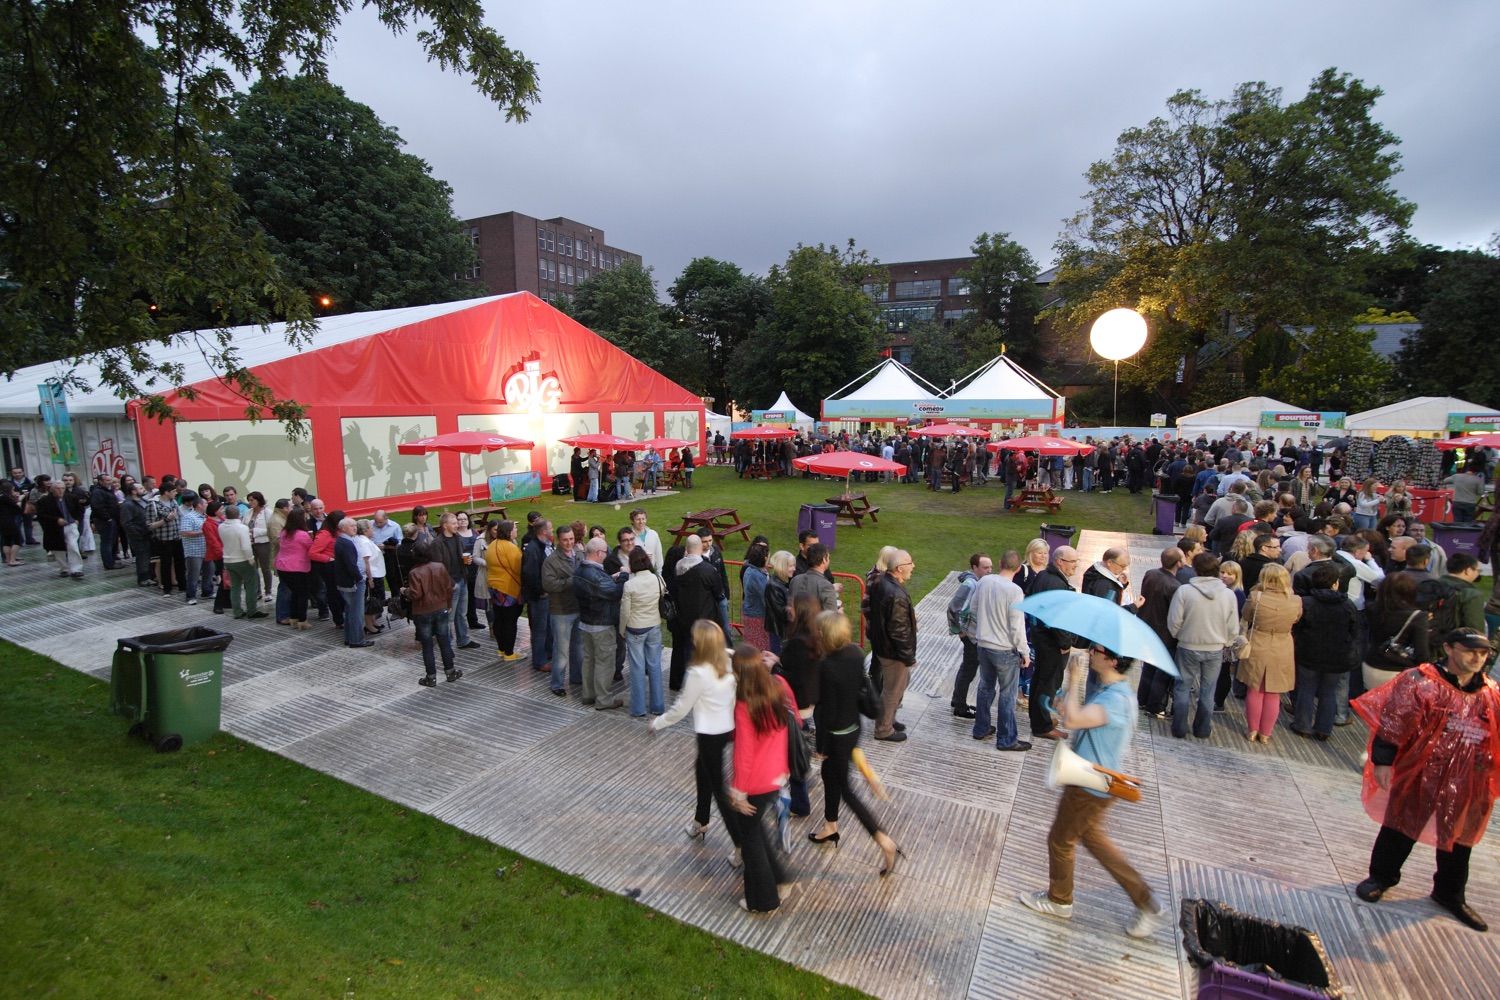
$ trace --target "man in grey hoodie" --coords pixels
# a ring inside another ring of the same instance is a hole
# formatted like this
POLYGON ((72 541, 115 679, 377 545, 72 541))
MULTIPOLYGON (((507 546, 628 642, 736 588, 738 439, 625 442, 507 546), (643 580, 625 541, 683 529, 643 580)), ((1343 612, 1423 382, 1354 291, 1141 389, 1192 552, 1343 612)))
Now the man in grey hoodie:
POLYGON ((1220 560, 1210 553, 1201 553, 1193 558, 1194 579, 1174 592, 1168 615, 1168 629, 1177 641, 1176 660, 1179 671, 1173 693, 1172 735, 1180 739, 1187 735, 1190 703, 1196 699, 1197 707, 1192 727, 1194 736, 1207 739, 1211 731, 1214 693, 1225 650, 1237 639, 1240 626, 1237 599, 1219 577, 1220 560))

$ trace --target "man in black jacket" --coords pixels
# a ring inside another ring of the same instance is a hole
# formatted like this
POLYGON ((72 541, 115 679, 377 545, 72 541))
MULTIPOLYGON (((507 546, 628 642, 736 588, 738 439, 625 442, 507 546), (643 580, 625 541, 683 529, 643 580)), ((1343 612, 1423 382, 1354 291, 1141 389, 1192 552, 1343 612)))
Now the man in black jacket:
POLYGON ((878 579, 871 594, 870 606, 871 646, 883 677, 881 717, 875 725, 874 739, 899 743, 906 739, 905 726, 894 719, 908 684, 910 671, 916 660, 916 624, 913 606, 906 586, 914 567, 911 554, 901 549, 892 558, 890 569, 878 579))
POLYGON ((521 595, 526 604, 529 627, 532 669, 542 672, 549 672, 553 651, 548 597, 541 584, 541 568, 550 552, 552 540, 552 523, 544 518, 539 518, 530 526, 523 550, 521 577, 521 595))
POLYGON ((672 566, 673 592, 678 611, 676 627, 673 631, 672 654, 669 675, 669 687, 674 691, 681 691, 692 650, 692 627, 700 619, 719 624, 718 603, 724 595, 720 574, 711 563, 704 560, 702 539, 695 534, 686 536, 683 542, 683 556, 672 566))
POLYGON ((358 531, 355 519, 346 517, 339 522, 334 547, 333 572, 335 585, 343 602, 345 643, 349 648, 361 648, 375 645, 365 637, 363 629, 366 581, 358 546, 354 539, 358 531))
MULTIPOLYGON (((1056 729, 1052 716, 1052 704, 1062 681, 1063 675, 1075 638, 1071 633, 1037 623, 1032 634, 1035 653, 1035 662, 1028 704, 1028 713, 1032 738, 1066 739, 1066 735, 1056 729)), ((1057 590, 1073 590, 1068 578, 1076 569, 1079 559, 1077 552, 1072 546, 1060 546, 1053 552, 1051 564, 1035 578, 1031 585, 1030 595, 1057 590)))
POLYGON ((151 547, 150 508, 144 499, 145 487, 140 483, 133 483, 130 492, 121 508, 120 519, 131 553, 134 558, 138 585, 149 586, 154 584, 151 566, 151 547))
POLYGON ((99 475, 89 492, 88 504, 91 510, 91 526, 99 535, 98 548, 104 569, 111 570, 116 567, 117 536, 119 525, 120 504, 114 492, 112 479, 106 475, 99 475))

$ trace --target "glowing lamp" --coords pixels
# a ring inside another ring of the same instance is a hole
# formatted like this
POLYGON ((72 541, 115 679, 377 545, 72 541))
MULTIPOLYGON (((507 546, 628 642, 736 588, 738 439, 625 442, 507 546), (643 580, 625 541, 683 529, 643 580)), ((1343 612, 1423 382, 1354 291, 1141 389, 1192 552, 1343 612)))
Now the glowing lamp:
POLYGON ((1090 333, 1090 342, 1093 350, 1105 359, 1117 362, 1132 357, 1143 347, 1147 338, 1147 326, 1144 318, 1130 308, 1117 308, 1105 312, 1093 323, 1090 333))

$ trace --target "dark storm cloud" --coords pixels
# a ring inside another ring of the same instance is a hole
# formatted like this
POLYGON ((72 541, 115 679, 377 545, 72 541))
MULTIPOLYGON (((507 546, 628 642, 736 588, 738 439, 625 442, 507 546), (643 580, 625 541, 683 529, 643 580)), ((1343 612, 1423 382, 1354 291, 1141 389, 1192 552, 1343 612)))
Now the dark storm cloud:
POLYGON ((958 4, 608 4, 491 5, 490 23, 539 65, 542 99, 525 125, 509 124, 462 79, 423 62, 414 38, 391 38, 366 14, 343 26, 331 75, 354 99, 370 104, 452 188, 460 217, 515 210, 543 217, 562 214, 603 228, 612 243, 642 252, 664 289, 695 255, 721 256, 761 274, 798 242, 855 240, 885 261, 962 255, 980 231, 1008 231, 1047 266, 1062 219, 1079 208, 1088 163, 1108 156, 1121 129, 1149 121, 1175 89, 1193 87, 1216 99, 1246 80, 1265 80, 1295 100, 1323 67, 1336 66, 1385 91, 1375 117, 1402 139, 1399 192, 1419 205, 1411 230, 1418 239, 1450 246, 1483 244, 1500 226, 1493 50, 1500 14, 1493 2, 1363 3, 962 5, 958 4))

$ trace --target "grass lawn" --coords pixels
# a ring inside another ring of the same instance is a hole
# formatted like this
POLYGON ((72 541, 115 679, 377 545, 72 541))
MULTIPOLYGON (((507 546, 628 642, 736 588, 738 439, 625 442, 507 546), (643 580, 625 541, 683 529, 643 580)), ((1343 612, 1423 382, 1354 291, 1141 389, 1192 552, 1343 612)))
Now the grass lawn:
POLYGON ((107 686, 6 642, 0 645, 8 669, 0 707, 8 721, 0 754, 0 895, 2 994, 20 997, 207 997, 746 996, 857 996, 852 990, 693 928, 324 775, 224 735, 175 755, 160 755, 125 735, 126 722, 107 713, 107 686))
MULTIPOLYGON (((879 522, 859 529, 841 525, 831 569, 863 575, 869 570, 881 545, 893 544, 913 552, 915 567, 909 590, 918 600, 951 571, 966 568, 969 555, 980 549, 996 557, 1007 548, 1022 550, 1043 522, 1063 523, 1080 528, 1149 533, 1152 526, 1149 491, 1133 497, 1121 487, 1107 496, 1071 492, 1063 493, 1063 508, 1055 515, 1001 512, 1004 484, 993 479, 988 486, 938 494, 916 484, 855 483, 854 491, 867 493, 872 504, 880 507, 879 522)), ((707 466, 694 471, 695 489, 639 505, 648 511, 649 524, 663 534, 664 544, 671 544, 667 531, 679 525, 683 513, 714 507, 733 508, 752 525, 751 534, 766 534, 774 549, 796 550, 797 513, 802 503, 819 503, 842 490, 843 480, 779 479, 767 482, 737 479, 731 466, 707 466)), ((626 502, 618 513, 611 504, 581 504, 547 494, 535 504, 552 520, 581 520, 606 527, 612 542, 615 529, 627 525, 628 510, 636 504, 626 502)), ((728 558, 742 558, 747 544, 736 535, 725 544, 728 558)), ((511 516, 523 521, 527 505, 523 501, 507 508, 511 516)))

